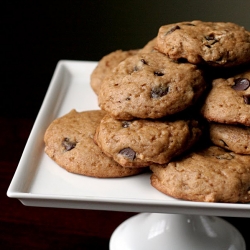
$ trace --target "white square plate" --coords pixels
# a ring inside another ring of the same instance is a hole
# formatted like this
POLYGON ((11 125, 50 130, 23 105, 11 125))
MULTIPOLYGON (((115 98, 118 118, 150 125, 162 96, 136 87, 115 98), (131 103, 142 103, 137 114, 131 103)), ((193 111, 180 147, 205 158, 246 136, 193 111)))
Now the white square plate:
POLYGON ((80 111, 98 109, 97 97, 90 87, 90 75, 97 64, 96 62, 80 61, 71 61, 63 60, 58 63, 42 105, 32 130, 13 178, 7 192, 8 197, 19 199, 24 205, 33 206, 71 208, 121 211, 136 212, 143 212, 193 214, 223 216, 250 217, 250 204, 238 204, 194 202, 180 200, 169 197, 159 192, 150 185, 150 173, 130 177, 113 179, 102 179, 87 177, 70 173, 61 168, 44 153, 43 135, 47 127, 54 119, 63 115, 74 109, 80 111))

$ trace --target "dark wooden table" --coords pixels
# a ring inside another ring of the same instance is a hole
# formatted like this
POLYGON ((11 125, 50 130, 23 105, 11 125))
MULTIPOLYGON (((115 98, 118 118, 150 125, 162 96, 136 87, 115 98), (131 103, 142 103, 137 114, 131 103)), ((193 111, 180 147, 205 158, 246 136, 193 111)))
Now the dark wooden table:
POLYGON ((1 147, 0 154, 0 160, 1 164, 0 173, 0 185, 1 189, 0 204, 0 249, 108 249, 110 236, 117 226, 122 222, 134 214, 130 213, 86 210, 49 208, 31 207, 24 206, 16 199, 8 198, 6 192, 16 169, 19 160, 34 121, 30 119, 20 119, 0 118, 0 143, 1 147))
MULTIPOLYGON (((0 117, 0 143, 1 147, 0 154, 0 160, 1 164, 0 173, 0 188, 1 192, 0 201, 0 249, 83 249, 109 249, 109 243, 110 237, 114 230, 125 220, 136 213, 124 212, 102 211, 51 208, 33 207, 28 207, 23 205, 16 199, 8 198, 6 192, 16 169, 19 160, 33 124, 34 120, 26 118, 8 118, 0 117)), ((235 226, 242 234, 248 246, 250 246, 248 225, 250 219, 246 218, 224 218, 235 226)))

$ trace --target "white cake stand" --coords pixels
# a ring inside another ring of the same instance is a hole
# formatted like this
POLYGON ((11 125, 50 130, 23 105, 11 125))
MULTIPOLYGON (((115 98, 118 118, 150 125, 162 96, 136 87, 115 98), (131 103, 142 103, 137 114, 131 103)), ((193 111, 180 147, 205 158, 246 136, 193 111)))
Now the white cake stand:
POLYGON ((233 226, 217 216, 250 217, 250 204, 227 204, 195 202, 191 202, 174 199, 159 192, 150 185, 149 173, 119 179, 97 179, 68 173, 44 154, 43 134, 52 120, 65 114, 74 108, 78 111, 98 109, 97 99, 89 84, 90 75, 97 64, 96 62, 72 61, 59 61, 55 71, 48 90, 26 145, 14 176, 7 191, 9 197, 19 199, 24 205, 31 206, 104 210, 117 211, 138 212, 139 214, 130 218, 119 226, 114 232, 110 240, 110 250, 117 250, 178 249, 192 250, 201 249, 214 249, 242 250, 246 249, 243 237, 233 226))

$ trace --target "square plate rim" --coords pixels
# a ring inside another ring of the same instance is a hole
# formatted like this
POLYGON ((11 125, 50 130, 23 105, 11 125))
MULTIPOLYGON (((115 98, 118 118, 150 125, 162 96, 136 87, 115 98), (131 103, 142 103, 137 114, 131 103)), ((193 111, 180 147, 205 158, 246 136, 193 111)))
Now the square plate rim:
POLYGON ((76 67, 85 66, 89 69, 94 69, 98 62, 94 61, 61 60, 60 60, 57 64, 37 117, 33 125, 32 129, 13 177, 7 191, 7 196, 10 198, 18 198, 24 205, 39 206, 64 207, 67 208, 84 208, 82 209, 93 207, 94 209, 120 211, 126 211, 145 212, 149 211, 154 212, 173 212, 182 213, 186 209, 190 214, 192 213, 207 214, 223 216, 250 217, 250 203, 243 204, 233 203, 216 203, 198 202, 174 200, 175 201, 149 201, 151 200, 114 199, 109 197, 103 198, 83 197, 63 195, 59 196, 38 194, 34 194, 29 192, 24 192, 18 189, 18 180, 25 177, 22 175, 24 156, 28 154, 30 149, 30 145, 36 135, 36 131, 42 121, 43 121, 45 110, 50 107, 48 103, 51 103, 51 99, 58 87, 56 82, 57 80, 65 70, 74 76, 74 70, 76 67))

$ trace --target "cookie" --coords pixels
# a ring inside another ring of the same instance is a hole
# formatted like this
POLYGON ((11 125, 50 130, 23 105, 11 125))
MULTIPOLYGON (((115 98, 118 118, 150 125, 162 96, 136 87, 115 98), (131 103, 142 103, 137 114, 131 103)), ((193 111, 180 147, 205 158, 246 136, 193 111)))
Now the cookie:
POLYGON ((214 80, 212 84, 212 88, 209 92, 204 104, 201 110, 202 115, 208 120, 220 123, 235 124, 240 124, 246 126, 250 126, 250 70, 243 73, 227 79, 220 78, 214 80))
POLYGON ((206 83, 204 79, 203 72, 195 65, 187 63, 177 63, 170 60, 164 54, 157 52, 152 53, 139 53, 126 59, 113 69, 112 73, 103 80, 98 97, 98 100, 100 108, 110 113, 114 118, 119 119, 130 120, 134 118, 158 118, 179 112, 194 104, 204 91, 206 87, 206 83))
POLYGON ((78 112, 74 110, 65 115, 54 120, 47 129, 44 136, 45 146, 45 153, 57 163, 61 167, 72 173, 94 177, 105 178, 129 176, 137 174, 141 172, 141 169, 124 168, 105 155, 95 143, 93 139, 96 128, 105 114, 105 112, 98 110, 78 112))
POLYGON ((156 37, 151 40, 145 45, 144 46, 144 47, 139 50, 138 53, 151 53, 156 51, 155 49, 156 43, 156 39, 157 39, 156 37))
POLYGON ((211 123, 209 127, 210 133, 210 138, 213 143, 214 144, 221 147, 239 154, 249 154, 250 156, 250 127, 233 125, 226 124, 212 123, 211 123))
POLYGON ((139 51, 137 50, 131 50, 125 51, 121 50, 117 50, 115 51, 110 53, 101 58, 96 67, 91 74, 90 79, 90 84, 95 93, 98 95, 101 84, 105 76, 109 74, 115 66, 128 57, 137 53, 139 51))
POLYGON ((190 22, 180 22, 161 26, 158 31, 156 48, 170 57, 175 60, 186 60, 191 63, 198 64, 205 63, 213 66, 228 67, 239 65, 250 61, 250 32, 244 29, 245 28, 233 23, 227 22, 204 22, 197 20, 190 22))
POLYGON ((95 140, 104 153, 111 157, 122 166, 127 167, 145 167, 152 163, 157 163, 161 164, 169 162, 174 157, 189 149, 199 138, 201 134, 201 129, 198 122, 194 120, 175 120, 173 121, 164 119, 158 120, 137 119, 128 121, 114 119, 113 117, 107 114, 101 121, 96 131, 95 140))
POLYGON ((227 151, 219 147, 213 146, 198 152, 194 152, 178 160, 162 166, 158 165, 151 166, 152 173, 151 178, 151 183, 154 188, 166 194, 175 198, 194 201, 211 202, 223 202, 234 203, 239 202, 243 203, 250 202, 250 155, 242 155, 227 151))

